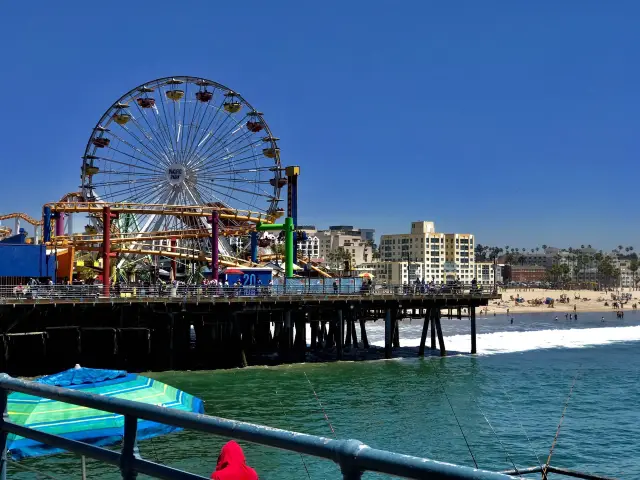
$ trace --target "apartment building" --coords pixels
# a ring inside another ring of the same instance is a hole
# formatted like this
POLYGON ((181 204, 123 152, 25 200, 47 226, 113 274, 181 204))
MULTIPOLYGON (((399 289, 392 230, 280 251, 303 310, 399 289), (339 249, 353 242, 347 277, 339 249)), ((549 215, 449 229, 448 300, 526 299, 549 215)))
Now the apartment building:
POLYGON ((325 260, 326 262, 331 252, 341 248, 351 255, 351 264, 353 268, 364 263, 371 262, 373 250, 371 245, 373 236, 375 231, 372 229, 356 229, 352 226, 343 225, 345 226, 332 226, 327 230, 321 230, 317 231, 319 257, 325 260))
POLYGON ((450 282, 458 279, 464 283, 470 283, 475 276, 475 243, 473 234, 455 233, 440 233, 436 231, 434 222, 426 221, 420 221, 411 223, 411 231, 407 234, 400 234, 382 235, 380 243, 381 262, 403 262, 407 263, 416 262, 422 264, 422 273, 427 281, 433 280, 438 283, 450 282))
MULTIPOLYGON (((298 240, 298 252, 305 258, 316 259, 316 260, 320 258, 320 240, 317 235, 317 231, 314 225, 305 225, 300 227, 296 230, 304 232, 307 236, 305 240, 298 240)), ((260 235, 260 239, 267 240, 272 244, 278 244, 283 243, 279 230, 274 232, 262 232, 260 235)))
MULTIPOLYGON (((494 285, 494 264, 491 262, 475 262, 475 277, 479 285, 494 285)), ((496 271, 498 266, 496 265, 496 271)))
POLYGON ((400 285, 413 283, 418 279, 422 280, 424 278, 423 271, 423 264, 419 262, 407 262, 399 261, 395 262, 373 262, 362 264, 358 270, 364 272, 369 272, 373 274, 377 284, 400 285))

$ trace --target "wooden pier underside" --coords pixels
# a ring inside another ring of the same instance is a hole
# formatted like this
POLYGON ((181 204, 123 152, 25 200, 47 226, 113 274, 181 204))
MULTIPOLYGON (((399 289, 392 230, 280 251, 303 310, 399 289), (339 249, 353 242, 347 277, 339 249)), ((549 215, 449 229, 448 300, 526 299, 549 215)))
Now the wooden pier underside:
POLYGON ((79 363, 86 367, 121 368, 131 371, 230 368, 248 365, 337 360, 354 357, 354 352, 379 352, 381 358, 391 358, 400 346, 398 321, 404 318, 421 318, 424 323, 418 355, 424 355, 427 346, 447 355, 440 319, 454 311, 460 319, 464 310, 470 320, 471 341, 470 352, 476 353, 476 330, 475 307, 484 306, 499 296, 489 294, 471 295, 331 295, 221 298, 194 297, 76 300, 32 300, 6 299, 0 306, 0 370, 13 375, 39 375, 63 370, 79 363), (365 326, 372 321, 385 321, 385 350, 369 345, 365 326), (308 331, 311 338, 307 345, 308 331))

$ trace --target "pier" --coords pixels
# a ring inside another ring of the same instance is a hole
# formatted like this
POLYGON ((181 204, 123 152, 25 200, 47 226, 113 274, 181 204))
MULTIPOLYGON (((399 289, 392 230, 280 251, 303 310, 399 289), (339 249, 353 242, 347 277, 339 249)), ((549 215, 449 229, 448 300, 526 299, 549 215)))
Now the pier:
POLYGON ((421 319, 424 323, 418 355, 424 356, 426 348, 437 349, 443 357, 447 352, 440 322, 443 313, 451 309, 466 309, 470 323, 471 342, 468 352, 476 354, 476 330, 475 307, 486 306, 490 300, 501 297, 488 290, 466 290, 453 293, 418 293, 402 287, 334 294, 321 292, 288 291, 286 287, 246 290, 212 291, 202 287, 191 287, 171 292, 135 288, 116 297, 105 297, 88 286, 48 286, 20 294, 0 292, 0 369, 14 375, 36 375, 58 371, 76 363, 95 368, 122 368, 131 371, 230 368, 252 365, 305 362, 309 354, 317 353, 327 360, 342 360, 348 352, 380 348, 369 346, 366 325, 373 321, 383 321, 385 326, 384 358, 392 358, 394 349, 401 346, 398 321, 405 318, 421 319))

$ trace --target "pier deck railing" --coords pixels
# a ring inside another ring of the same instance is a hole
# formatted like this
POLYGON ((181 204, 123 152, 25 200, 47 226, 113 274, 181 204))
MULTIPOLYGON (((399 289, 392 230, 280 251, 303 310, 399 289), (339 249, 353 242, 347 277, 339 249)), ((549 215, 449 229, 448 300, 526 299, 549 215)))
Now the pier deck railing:
MULTIPOLYGON (((162 407, 36 383, 11 377, 6 374, 0 374, 0 407, 4 412, 0 425, 0 480, 7 480, 7 443, 9 433, 32 439, 65 450, 120 467, 122 479, 132 480, 140 473, 167 480, 187 479, 191 480, 208 478, 140 458, 136 440, 138 418, 201 432, 273 447, 330 460, 338 464, 345 479, 360 479, 365 470, 412 479, 451 480, 505 480, 515 478, 501 473, 487 471, 371 448, 356 440, 337 440, 264 426, 193 413, 173 410, 162 407), (10 391, 18 392, 118 414, 124 416, 124 433, 121 451, 114 451, 26 427, 12 422, 7 411, 7 396, 10 391)), ((212 470, 217 459, 211 457, 212 470)))
POLYGON ((438 299, 474 298, 483 299, 496 296, 492 286, 480 286, 474 289, 467 286, 456 288, 444 285, 432 287, 413 285, 379 285, 371 287, 365 286, 341 285, 335 289, 331 286, 321 285, 302 285, 232 286, 194 285, 180 284, 176 286, 168 285, 123 285, 110 287, 110 296, 104 296, 102 285, 59 285, 50 285, 0 286, 0 303, 50 303, 58 301, 108 302, 153 301, 181 302, 185 301, 194 302, 217 301, 221 299, 274 299, 296 297, 326 298, 357 297, 369 297, 382 298, 411 296, 438 299))

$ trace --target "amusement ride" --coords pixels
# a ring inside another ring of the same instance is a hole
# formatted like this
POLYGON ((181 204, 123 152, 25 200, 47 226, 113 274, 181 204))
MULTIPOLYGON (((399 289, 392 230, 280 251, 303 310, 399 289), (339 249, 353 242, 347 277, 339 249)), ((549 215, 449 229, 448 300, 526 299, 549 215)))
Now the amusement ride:
MULTIPOLYGON (((258 232, 279 229, 277 221, 286 215, 292 222, 279 225, 290 230, 297 224, 297 185, 298 167, 282 167, 278 142, 262 114, 239 93, 217 82, 197 77, 179 76, 156 79, 138 86, 118 98, 101 117, 93 129, 82 157, 79 189, 44 207, 43 221, 37 222, 23 214, 12 214, 43 227, 43 239, 51 249, 72 248, 76 251, 101 252, 105 269, 112 279, 120 272, 137 271, 143 276, 150 271, 167 271, 174 280, 180 270, 190 275, 220 266, 250 266, 275 257, 269 243, 258 232), (85 214, 89 220, 82 233, 74 233, 73 222, 74 214, 85 214), (282 192, 287 187, 287 211, 280 207, 282 192)), ((0 237, 11 234, 10 228, 0 227, 0 237)), ((295 232, 293 232, 292 255, 295 259, 295 232)), ((324 277, 329 274, 310 266, 324 277)))

